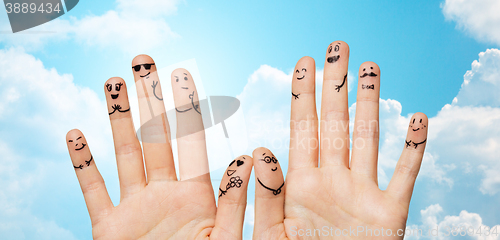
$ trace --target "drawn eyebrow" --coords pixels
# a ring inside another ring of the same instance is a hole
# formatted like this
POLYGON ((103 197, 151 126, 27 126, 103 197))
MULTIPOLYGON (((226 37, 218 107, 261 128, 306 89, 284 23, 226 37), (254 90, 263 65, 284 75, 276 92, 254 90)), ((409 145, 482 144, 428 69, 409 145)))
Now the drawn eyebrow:
POLYGON ((81 136, 76 139, 77 140, 78 140, 82 138, 82 136, 81 136))
POLYGON ((185 73, 183 74, 187 76, 187 73, 185 73))
POLYGON ((68 142, 73 142, 73 140, 69 140, 68 142))
POLYGON ((124 84, 120 82, 118 83, 115 84, 121 86, 124 84))

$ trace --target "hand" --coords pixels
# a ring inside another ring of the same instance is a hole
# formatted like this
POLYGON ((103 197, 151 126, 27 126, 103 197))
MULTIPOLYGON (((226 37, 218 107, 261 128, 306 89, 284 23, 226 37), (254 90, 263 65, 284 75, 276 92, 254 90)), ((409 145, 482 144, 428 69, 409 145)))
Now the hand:
POLYGON ((258 148, 253 153, 256 182, 254 239, 306 239, 359 238, 372 239, 383 234, 384 238, 402 239, 406 223, 409 205, 414 185, 421 163, 426 143, 428 120, 425 114, 417 113, 412 117, 403 151, 388 187, 383 191, 379 189, 377 179, 377 167, 379 136, 379 111, 380 69, 374 62, 365 62, 360 67, 355 121, 353 133, 351 161, 349 163, 349 125, 347 75, 349 48, 345 42, 337 41, 329 45, 326 56, 321 109, 320 138, 318 141, 318 121, 315 102, 315 64, 313 58, 305 57, 299 60, 294 71, 292 83, 289 166, 285 185, 280 192, 274 191, 284 183, 279 165, 270 151, 264 148, 258 148))
POLYGON ((223 192, 217 209, 210 179, 203 126, 196 89, 190 73, 184 69, 177 69, 172 74, 172 86, 177 114, 177 137, 180 179, 177 179, 171 147, 170 129, 166 115, 158 77, 153 59, 145 55, 140 55, 133 59, 134 76, 138 93, 141 122, 142 149, 136 134, 132 120, 125 82, 122 78, 111 78, 104 84, 115 149, 120 185, 120 204, 115 207, 111 201, 84 136, 79 130, 71 130, 67 135, 68 148, 87 206, 92 224, 92 232, 95 239, 241 239, 246 200, 247 186, 252 167, 252 157, 242 156, 233 161, 224 175, 219 189, 223 192))

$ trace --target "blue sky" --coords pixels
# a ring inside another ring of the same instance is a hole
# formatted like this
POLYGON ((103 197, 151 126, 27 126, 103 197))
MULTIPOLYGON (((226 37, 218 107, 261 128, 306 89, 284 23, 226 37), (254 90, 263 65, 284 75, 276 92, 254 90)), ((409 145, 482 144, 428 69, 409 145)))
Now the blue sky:
MULTIPOLYGON (((408 226, 426 226, 434 216, 440 225, 480 218, 483 224, 491 227, 499 224, 500 175, 500 100, 497 93, 500 88, 500 20, 496 17, 500 4, 492 0, 468 1, 331 1, 327 2, 281 1, 214 2, 185 0, 149 1, 118 0, 114 1, 81 1, 73 10, 56 20, 21 33, 11 34, 6 12, 0 13, 0 69, 0 129, 0 151, 5 157, 0 160, 0 182, 5 187, 0 189, 0 215, 0 233, 13 239, 57 239, 88 239, 91 235, 89 218, 63 142, 66 130, 81 128, 93 146, 93 151, 104 159, 99 165, 115 204, 119 195, 116 171, 111 144, 111 135, 106 114, 102 84, 110 77, 121 76, 129 83, 132 79, 130 64, 133 57, 144 52, 152 56, 158 65, 166 66, 190 59, 196 60, 206 94, 236 96, 240 98, 245 116, 249 142, 247 155, 259 144, 272 148, 286 170, 286 143, 273 148, 273 140, 287 141, 287 124, 274 127, 289 118, 289 90, 290 74, 297 60, 306 55, 315 58, 317 69, 321 72, 327 46, 331 41, 342 40, 350 45, 349 72, 355 85, 358 66, 365 61, 374 61, 381 67, 381 147, 379 181, 383 188, 390 177, 401 150, 405 132, 400 128, 409 122, 408 115, 424 111, 430 118, 429 143, 410 209, 408 226), (260 123, 264 130, 259 132, 253 127, 260 123), (51 234, 39 229, 53 229, 51 234)), ((249 188, 249 210, 253 205, 253 182, 249 188)), ((251 236, 251 221, 245 224, 245 236, 251 236)), ((350 92, 350 105, 355 103, 356 88, 350 92)))

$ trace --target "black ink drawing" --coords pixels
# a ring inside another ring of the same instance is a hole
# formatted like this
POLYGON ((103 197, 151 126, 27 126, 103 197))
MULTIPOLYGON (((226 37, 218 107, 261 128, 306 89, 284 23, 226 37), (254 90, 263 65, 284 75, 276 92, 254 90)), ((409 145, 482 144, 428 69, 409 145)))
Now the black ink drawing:
MULTIPOLYGON (((121 86, 124 84, 120 82, 119 83, 115 83, 115 90, 118 92, 121 90, 121 86)), ((106 87, 109 93, 110 92, 113 90, 113 85, 109 83, 108 84, 107 82, 106 87)), ((118 93, 117 94, 111 94, 111 98, 113 99, 117 99, 119 95, 118 93)))
MULTIPOLYGON (((302 77, 298 77, 298 75, 296 79, 299 80, 301 80, 305 78, 305 73, 302 77)), ((304 72, 307 72, 306 68, 302 68, 303 73, 304 72)), ((297 74, 301 72, 297 69, 296 72, 297 74)))
MULTIPOLYGON (((83 149, 86 145, 87 144, 83 143, 82 142, 81 147, 75 149, 75 151, 79 151, 83 149)), ((82 137, 83 136, 79 136, 76 140, 77 141, 81 139, 82 137)), ((74 147, 78 147, 78 143, 74 145, 76 146, 74 147)), ((70 143, 74 141, 72 140, 67 141, 70 142, 70 143)))
POLYGON ((158 86, 159 81, 153 81, 153 85, 152 85, 154 97, 155 96, 158 100, 162 101, 163 99, 164 98, 159 98, 156 93, 155 91, 157 86, 158 86))
MULTIPOLYGON (((269 187, 264 184, 257 178, 259 183, 266 189, 272 192, 273 192, 274 195, 277 195, 281 193, 281 190, 284 185, 284 181, 283 183, 279 188, 275 189, 269 187)), ((278 161, 277 160, 274 156, 266 156, 265 157, 266 153, 263 153, 264 158, 258 160, 263 161, 268 164, 277 164, 278 161)), ((275 172, 278 168, 278 166, 273 167, 275 168, 271 168, 271 171, 275 172)))
MULTIPOLYGON (((238 167, 244 164, 244 161, 238 160, 233 160, 229 165, 230 168, 235 162, 237 167, 238 167)), ((228 176, 229 176, 233 175, 236 171, 237 170, 228 169, 226 173, 227 175, 228 176)))
POLYGON ((335 91, 336 89, 338 93, 339 91, 340 93, 340 90, 344 85, 347 79, 347 73, 344 77, 343 81, 341 85, 336 85, 335 91))
POLYGON ((229 181, 226 186, 226 188, 227 189, 223 190, 220 188, 218 189, 222 192, 219 195, 219 197, 222 197, 220 196, 225 195, 230 188, 235 188, 233 187, 240 188, 242 186, 243 182, 243 180, 241 180, 239 176, 234 176, 236 177, 231 177, 229 181))
POLYGON ((426 142, 426 139, 421 142, 417 143, 413 142, 413 143, 415 147, 416 150, 417 146, 426 142))
POLYGON ((415 129, 413 127, 416 125, 415 122, 416 119, 414 118, 412 121, 412 122, 409 127, 414 131, 417 131, 426 127, 427 126, 422 123, 422 119, 420 119, 417 123, 417 124, 421 124, 421 126, 415 129))
POLYGON ((260 180, 260 179, 257 178, 259 183, 266 189, 273 192, 274 195, 277 195, 281 193, 281 190, 284 185, 284 181, 283 183, 279 188, 275 189, 270 188, 264 185, 260 180))
MULTIPOLYGON (((92 154, 90 160, 86 161, 85 162, 86 165, 89 166, 90 166, 90 165, 93 160, 93 157, 92 154)), ((82 164, 81 164, 77 167, 78 166, 74 166, 75 169, 83 169, 84 165, 82 164)))
POLYGON ((417 143, 413 141, 412 140, 408 141, 405 140, 406 146, 406 148, 409 148, 411 145, 412 143, 415 149, 419 146, 418 145, 422 144, 426 142, 426 139, 424 140, 421 142, 417 143))
POLYGON ((370 89, 374 90, 374 84, 368 85, 362 84, 362 89, 370 89))
POLYGON ((299 95, 301 94, 294 94, 292 91, 292 97, 293 95, 294 99, 299 99, 299 95))
POLYGON ((75 169, 83 169, 83 164, 80 164, 78 167, 74 166, 75 169))
POLYGON ((194 110, 200 114, 201 114, 199 107, 199 102, 195 102, 198 104, 195 104, 194 100, 194 96, 195 92, 193 91, 194 92, 190 94, 189 97, 191 100, 192 105, 194 109, 194 110))
MULTIPOLYGON (((362 75, 361 74, 360 78, 368 77, 366 76, 374 77, 379 76, 372 71, 368 73, 369 72, 366 72, 364 71, 366 71, 366 68, 364 68, 363 71, 364 72, 365 72, 365 73, 362 75)), ((373 67, 371 67, 369 68, 373 70, 373 67)))
MULTIPOLYGON (((152 65, 156 65, 153 63, 149 63, 145 64, 139 64, 132 67, 135 71, 135 72, 139 72, 141 70, 141 66, 144 66, 145 70, 150 70, 152 65)), ((149 72, 145 75, 140 75, 141 79, 142 78, 149 76, 151 72, 149 72)))
MULTIPOLYGON (((327 58, 327 62, 329 63, 333 63, 337 62, 340 58, 340 55, 333 55, 335 56, 331 56, 327 58)), ((340 47, 340 43, 337 43, 333 49, 332 45, 330 45, 328 49, 328 53, 331 53, 332 52, 332 48, 335 52, 339 52, 340 47)))
POLYGON ((122 107, 118 104, 114 104, 112 107, 113 111, 110 113, 108 114, 110 115, 116 112, 116 111, 124 113, 125 112, 127 112, 131 109, 129 108, 125 110, 122 110, 122 107))

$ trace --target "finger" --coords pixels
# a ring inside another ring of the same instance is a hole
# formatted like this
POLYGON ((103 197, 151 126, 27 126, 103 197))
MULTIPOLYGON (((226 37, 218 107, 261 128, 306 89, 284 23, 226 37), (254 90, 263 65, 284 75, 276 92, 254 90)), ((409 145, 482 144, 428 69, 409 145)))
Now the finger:
POLYGON ((344 41, 335 41, 328 46, 325 61, 323 85, 322 95, 320 133, 321 138, 320 143, 321 147, 320 152, 320 166, 342 166, 349 167, 349 123, 348 104, 347 77, 349 54, 349 47, 344 41))
POLYGON ((171 76, 174 99, 176 109, 177 125, 177 139, 179 162, 179 171, 181 180, 197 177, 203 175, 208 176, 209 170, 204 129, 202 119, 200 106, 195 84, 191 75, 186 69, 179 68, 173 71, 171 76))
POLYGON ((318 167, 318 149, 319 145, 318 136, 318 122, 315 99, 315 63, 313 58, 309 57, 303 57, 297 62, 294 72, 292 82, 291 118, 290 127, 290 140, 289 163, 289 170, 307 167, 318 167))
POLYGON ((134 126, 132 120, 126 85, 124 79, 117 77, 108 79, 104 86, 108 109, 109 116, 113 135, 117 166, 120 183, 120 194, 122 199, 129 195, 139 191, 146 185, 146 181, 143 164, 141 146, 135 134, 134 126))
POLYGON ((152 58, 146 55, 139 55, 132 60, 132 68, 137 88, 137 92, 139 103, 139 107, 141 123, 141 137, 143 144, 144 156, 148 182, 160 180, 177 180, 170 140, 170 129, 166 113, 161 90, 161 86, 158 75, 156 65, 152 58))
POLYGON ((353 132, 353 146, 351 161, 351 170, 359 176, 377 182, 377 167, 379 136, 379 105, 380 83, 380 70, 377 64, 373 62, 365 62, 360 66, 359 73, 356 108, 355 122, 353 132))
POLYGON ((241 239, 247 198, 247 188, 253 165, 252 157, 244 155, 239 157, 232 161, 224 173, 219 189, 219 196, 215 228, 211 235, 219 239, 241 239))
POLYGON ((66 138, 67 145, 71 160, 81 187, 89 213, 93 225, 108 214, 113 207, 113 205, 108 194, 104 181, 97 168, 85 138, 81 131, 75 129, 68 132, 66 138))
POLYGON ((428 120, 427 116, 422 113, 415 113, 412 118, 411 118, 403 151, 399 160, 392 178, 387 188, 387 192, 399 199, 401 203, 409 205, 415 181, 419 171, 427 142, 428 120))
POLYGON ((284 192, 285 190, 283 174, 280 165, 275 157, 269 149, 263 148, 258 148, 253 151, 253 158, 256 182, 255 193, 255 215, 254 236, 260 236, 267 230, 279 224, 283 223, 284 219, 284 192))

